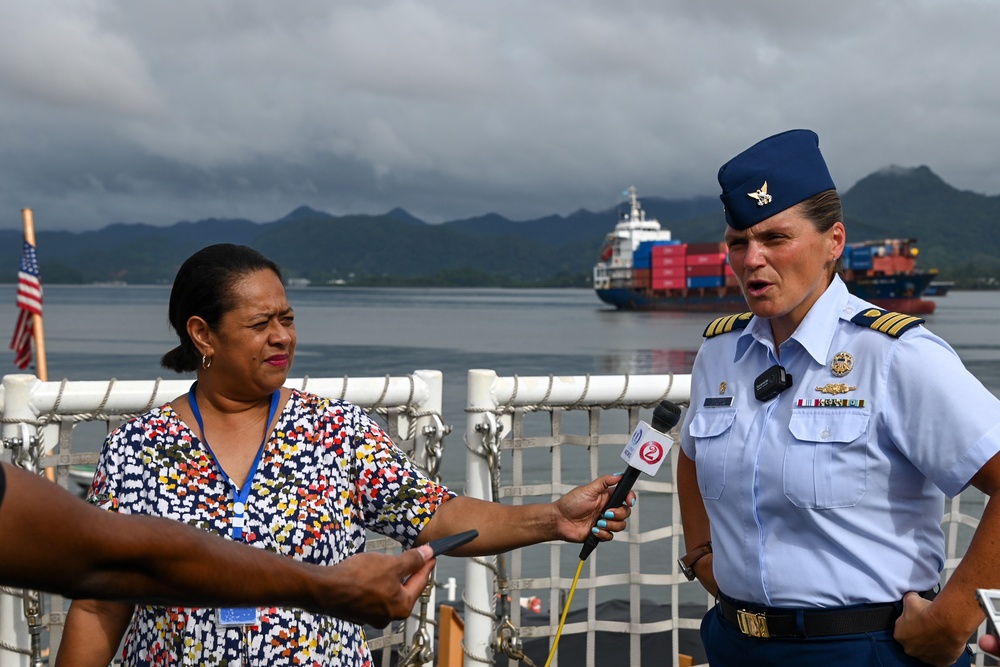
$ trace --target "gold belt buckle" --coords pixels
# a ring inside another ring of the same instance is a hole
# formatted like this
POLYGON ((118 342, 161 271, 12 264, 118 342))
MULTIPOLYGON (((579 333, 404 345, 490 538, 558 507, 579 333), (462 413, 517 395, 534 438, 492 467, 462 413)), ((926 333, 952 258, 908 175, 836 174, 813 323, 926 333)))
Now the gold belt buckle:
POLYGON ((765 614, 752 612, 740 609, 737 613, 738 624, 741 631, 746 635, 757 638, 769 638, 767 623, 765 614))

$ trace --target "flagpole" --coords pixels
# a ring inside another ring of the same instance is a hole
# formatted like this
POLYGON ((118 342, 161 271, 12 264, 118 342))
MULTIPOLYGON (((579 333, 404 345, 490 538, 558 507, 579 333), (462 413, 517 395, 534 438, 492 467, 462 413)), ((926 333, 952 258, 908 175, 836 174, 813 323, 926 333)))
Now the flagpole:
MULTIPOLYGON (((36 374, 39 380, 43 381, 47 381, 47 366, 45 350, 44 331, 42 316, 37 314, 32 314, 33 322, 34 338, 36 357, 36 374)), ((28 208, 22 209, 24 228, 24 237, 27 242, 36 247, 32 210, 28 208)))

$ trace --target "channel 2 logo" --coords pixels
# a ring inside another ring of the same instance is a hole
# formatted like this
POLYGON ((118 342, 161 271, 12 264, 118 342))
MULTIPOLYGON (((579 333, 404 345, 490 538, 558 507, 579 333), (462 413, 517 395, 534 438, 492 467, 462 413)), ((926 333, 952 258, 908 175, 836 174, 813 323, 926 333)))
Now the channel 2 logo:
MULTIPOLYGON (((659 464, 665 454, 662 444, 654 440, 650 440, 638 447, 638 457, 645 463, 652 466, 659 464)), ((644 434, 643 429, 639 428, 634 432, 628 449, 634 452, 636 447, 644 434)))
POLYGON ((646 464, 655 465, 660 462, 664 455, 664 450, 661 444, 656 441, 648 441, 642 445, 639 451, 639 456, 646 464))

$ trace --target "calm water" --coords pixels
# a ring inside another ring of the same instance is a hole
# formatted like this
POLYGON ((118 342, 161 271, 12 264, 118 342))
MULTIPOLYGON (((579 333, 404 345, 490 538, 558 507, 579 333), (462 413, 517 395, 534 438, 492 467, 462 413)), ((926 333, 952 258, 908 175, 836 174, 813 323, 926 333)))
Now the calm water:
MULTIPOLYGON (((713 316, 702 313, 633 313, 608 310, 589 289, 510 290, 506 289, 292 288, 288 296, 295 309, 299 343, 292 375, 319 377, 377 377, 407 374, 418 369, 436 369, 444 374, 444 419, 456 429, 446 442, 448 453, 441 471, 445 480, 460 489, 464 471, 464 448, 460 440, 465 425, 466 377, 469 368, 493 369, 502 375, 563 375, 689 372, 704 328, 713 316)), ((166 320, 169 286, 46 286, 45 291, 45 329, 49 379, 92 380, 129 380, 176 376, 158 366, 159 357, 177 342, 166 320)), ((970 369, 994 394, 1000 396, 1000 292, 954 292, 938 300, 937 312, 928 317, 927 326, 949 341, 970 369)), ((0 285, 0 335, 10 336, 16 315, 13 285, 0 285)), ((13 352, 5 351, 3 373, 14 373, 13 352)))
MULTIPOLYGON (((505 289, 290 288, 289 299, 295 309, 299 343, 292 375, 320 377, 404 375, 418 369, 435 369, 444 372, 444 418, 460 432, 464 426, 467 370, 473 368, 493 369, 502 375, 563 375, 689 372, 705 326, 713 316, 702 313, 634 313, 609 310, 587 289, 509 290, 505 289)), ((177 343, 166 319, 169 286, 45 286, 45 330, 49 379, 126 380, 176 376, 158 366, 159 357, 177 343)), ((1000 292, 954 292, 937 300, 937 312, 927 317, 927 326, 950 342, 969 368, 988 388, 1000 397, 1000 292)), ((13 285, 0 285, 0 334, 8 341, 16 316, 13 285)), ((13 353, 4 349, 3 373, 14 373, 13 353)))

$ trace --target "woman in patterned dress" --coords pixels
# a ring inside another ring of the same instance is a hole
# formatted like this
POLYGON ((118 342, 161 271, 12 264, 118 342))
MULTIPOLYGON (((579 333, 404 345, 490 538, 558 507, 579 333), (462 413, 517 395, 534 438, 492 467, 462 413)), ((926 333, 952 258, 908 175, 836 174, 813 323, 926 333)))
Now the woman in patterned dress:
MULTIPOLYGON (((619 476, 605 476, 575 489, 554 503, 510 506, 458 496, 420 473, 367 414, 353 404, 283 387, 294 358, 296 332, 278 266, 253 249, 222 243, 197 252, 180 268, 170 296, 169 318, 181 344, 162 357, 161 365, 178 372, 197 372, 190 392, 119 427, 105 442, 90 495, 92 501, 118 512, 164 516, 309 563, 333 565, 364 550, 366 529, 390 536, 407 548, 475 527, 479 538, 452 553, 463 556, 493 554, 556 538, 579 543, 594 531, 602 541, 625 527, 630 502, 605 516, 600 529, 594 528, 619 476)), ((371 665, 371 658, 360 626, 346 620, 293 608, 273 607, 248 610, 149 606, 82 600, 72 604, 56 665, 108 665, 127 630, 123 655, 124 665, 371 665)))

